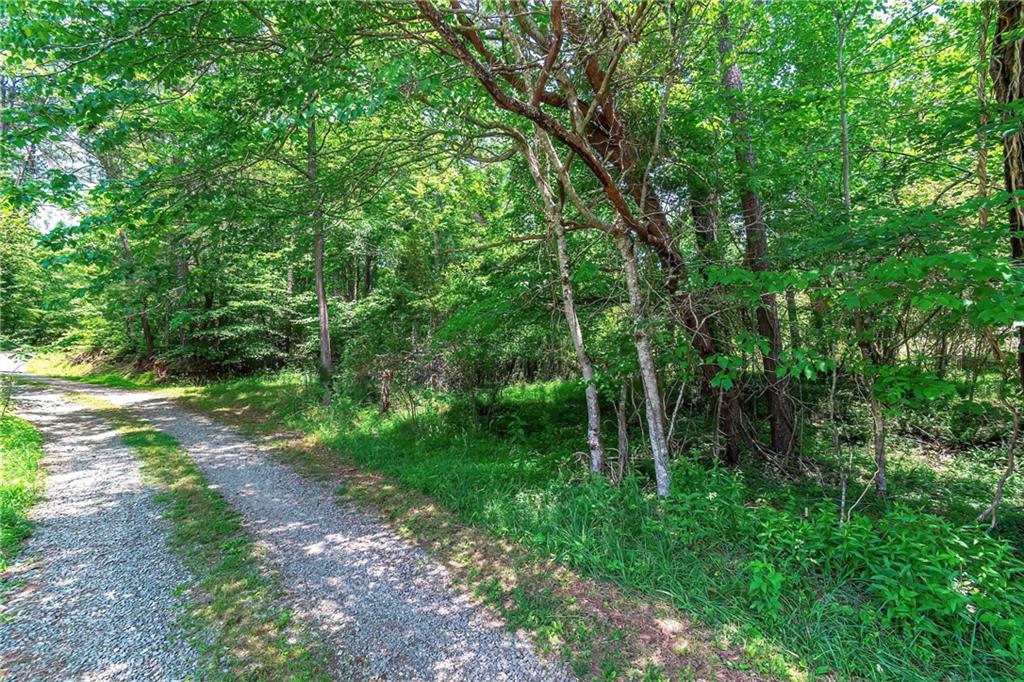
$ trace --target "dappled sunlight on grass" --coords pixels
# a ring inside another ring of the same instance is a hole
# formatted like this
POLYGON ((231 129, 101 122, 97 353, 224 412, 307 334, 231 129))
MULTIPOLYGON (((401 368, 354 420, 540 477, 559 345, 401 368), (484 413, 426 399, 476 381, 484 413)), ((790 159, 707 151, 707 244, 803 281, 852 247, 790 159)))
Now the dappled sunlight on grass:
POLYGON ((150 388, 157 385, 153 371, 136 371, 129 367, 110 364, 89 362, 73 363, 67 353, 40 353, 32 356, 26 364, 24 371, 32 374, 84 381, 95 384, 123 388, 150 388))
MULTIPOLYGON (((877 668, 881 676, 903 676, 924 668, 951 674, 970 668, 976 678, 1000 676, 1008 662, 954 631, 919 614, 892 618, 870 575, 804 563, 784 574, 785 589, 773 592, 777 563, 811 538, 802 534, 835 527, 831 511, 822 508, 822 487, 771 487, 758 471, 708 473, 703 466, 679 466, 672 500, 659 506, 641 477, 618 489, 600 481, 588 482, 576 452, 583 448, 579 420, 584 406, 577 385, 554 383, 512 387, 482 414, 475 414, 468 400, 438 395, 418 406, 415 416, 401 409, 381 418, 374 406, 362 405, 340 396, 330 408, 319 407, 299 377, 285 381, 241 380, 208 388, 197 401, 206 407, 251 407, 276 426, 312 435, 315 441, 402 486, 424 493, 463 520, 531 548, 539 560, 550 556, 591 575, 646 594, 662 596, 717 630, 725 649, 739 648, 743 654, 730 664, 785 678, 830 671, 849 676, 877 668), (804 514, 825 515, 810 527, 804 514), (938 639, 927 633, 934 627, 947 634, 938 639), (772 528, 786 532, 776 540, 772 528)), ((927 468, 914 450, 893 455, 893 487, 941 512, 964 513, 992 481, 981 475, 989 463, 962 467, 954 457, 948 470, 927 468), (970 489, 968 500, 957 506, 945 503, 970 489), (920 498, 914 480, 928 489, 920 498)), ((887 532, 907 535, 923 517, 911 515, 905 527, 896 515, 887 532)), ((495 582, 495 595, 507 595, 516 589, 495 582)), ((864 508, 874 514, 888 514, 872 503, 864 508)), ((880 560, 892 550, 879 546, 880 560)))

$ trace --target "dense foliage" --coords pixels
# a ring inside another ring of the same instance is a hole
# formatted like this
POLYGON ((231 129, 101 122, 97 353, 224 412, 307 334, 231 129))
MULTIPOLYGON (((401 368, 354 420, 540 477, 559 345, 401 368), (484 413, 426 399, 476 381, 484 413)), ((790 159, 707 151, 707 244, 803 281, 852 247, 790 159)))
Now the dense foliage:
POLYGON ((207 380, 291 367, 315 373, 316 430, 355 426, 344 448, 500 533, 642 592, 664 593, 712 623, 749 611, 752 629, 813 674, 999 677, 1024 674, 1021 484, 1014 474, 1024 382, 1024 132, 1024 6, 1013 0, 970 2, 889 1, 655 2, 218 2, 12 0, 2 5, 0 343, 52 347, 134 363, 137 371, 207 380), (793 609, 816 617, 785 623, 793 609))

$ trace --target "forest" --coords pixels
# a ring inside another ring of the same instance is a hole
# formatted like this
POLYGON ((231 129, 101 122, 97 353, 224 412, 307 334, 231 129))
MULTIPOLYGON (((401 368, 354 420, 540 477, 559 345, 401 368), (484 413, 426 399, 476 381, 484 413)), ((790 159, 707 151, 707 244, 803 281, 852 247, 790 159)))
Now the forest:
POLYGON ((645 658, 652 644, 626 629, 603 640, 555 593, 490 583, 499 612, 570 662, 580 679, 1024 679, 1024 484, 1019 468, 1024 372, 1024 5, 1021 0, 238 0, 6 0, 0 11, 0 349, 29 359, 28 372, 84 382, 185 392, 196 409, 237 414, 317 442, 330 460, 379 477, 381 488, 360 493, 385 510, 417 494, 493 546, 513 546, 526 565, 559 567, 638 604, 663 604, 688 622, 690 645, 645 658), (686 673, 704 655, 728 672, 686 673))

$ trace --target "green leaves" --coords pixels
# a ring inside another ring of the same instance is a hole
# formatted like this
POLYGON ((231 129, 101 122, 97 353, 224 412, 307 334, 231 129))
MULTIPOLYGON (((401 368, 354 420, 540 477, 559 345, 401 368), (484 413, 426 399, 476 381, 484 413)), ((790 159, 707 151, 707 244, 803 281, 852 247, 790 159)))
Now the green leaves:
POLYGON ((873 390, 876 397, 894 412, 898 412, 901 407, 919 408, 925 403, 947 396, 955 395, 955 387, 953 383, 939 379, 934 374, 913 366, 875 366, 867 368, 868 375, 874 378, 873 390))

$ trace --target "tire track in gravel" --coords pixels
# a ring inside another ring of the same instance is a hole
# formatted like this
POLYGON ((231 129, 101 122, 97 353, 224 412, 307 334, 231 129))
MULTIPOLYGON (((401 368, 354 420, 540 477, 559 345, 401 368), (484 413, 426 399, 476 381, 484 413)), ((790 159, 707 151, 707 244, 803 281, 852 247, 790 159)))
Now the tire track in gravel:
POLYGON ((39 377, 29 377, 58 386, 64 391, 85 393, 123 407, 174 438, 191 455, 206 477, 241 515, 248 530, 257 537, 281 572, 292 605, 315 632, 337 652, 335 677, 345 680, 409 680, 568 681, 576 679, 563 663, 538 656, 526 634, 509 632, 499 618, 454 586, 445 568, 367 511, 338 500, 330 485, 305 478, 226 426, 187 411, 175 402, 152 392, 117 389, 39 377))
POLYGON ((44 465, 48 472, 43 500, 29 514, 38 525, 7 577, 14 585, 0 597, 0 678, 11 680, 179 680, 191 675, 197 664, 197 655, 182 638, 178 623, 181 601, 174 590, 191 578, 167 544, 168 527, 128 448, 121 444, 119 432, 102 419, 50 389, 33 385, 19 389, 14 398, 15 411, 44 435, 44 465))

